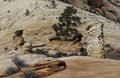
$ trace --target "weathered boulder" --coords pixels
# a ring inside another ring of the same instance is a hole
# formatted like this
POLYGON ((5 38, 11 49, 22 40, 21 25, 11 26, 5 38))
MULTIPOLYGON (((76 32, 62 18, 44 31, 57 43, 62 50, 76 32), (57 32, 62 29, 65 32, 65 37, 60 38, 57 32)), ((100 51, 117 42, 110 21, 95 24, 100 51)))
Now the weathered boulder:
POLYGON ((88 55, 94 57, 103 58, 104 56, 104 45, 103 32, 103 24, 101 23, 95 23, 95 24, 91 26, 91 27, 88 31, 87 45, 87 49, 88 55))
POLYGON ((92 10, 96 10, 98 12, 102 15, 111 20, 118 21, 118 16, 119 18, 118 12, 114 9, 116 8, 112 6, 114 5, 111 5, 108 1, 102 0, 88 0, 88 3, 87 4, 91 7, 90 12, 92 10))
POLYGON ((47 76, 52 74, 56 72, 64 70, 66 67, 66 66, 65 62, 60 60, 55 60, 57 61, 51 61, 43 63, 38 63, 28 67, 21 68, 19 72, 13 75, 7 76, 8 77, 0 76, 0 77, 9 78, 21 78, 21 76, 22 76, 24 72, 28 71, 32 71, 32 72, 36 73, 36 76, 37 74, 39 78, 47 76))

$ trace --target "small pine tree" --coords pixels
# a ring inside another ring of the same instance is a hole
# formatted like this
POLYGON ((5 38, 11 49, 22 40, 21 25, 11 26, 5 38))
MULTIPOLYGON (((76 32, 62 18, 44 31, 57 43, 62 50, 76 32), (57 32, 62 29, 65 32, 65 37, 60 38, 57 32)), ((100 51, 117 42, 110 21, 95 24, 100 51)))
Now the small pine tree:
POLYGON ((56 35, 56 36, 64 38, 64 40, 68 40, 72 39, 74 35, 78 32, 76 28, 80 23, 80 17, 76 16, 77 10, 76 8, 70 6, 66 7, 66 9, 64 9, 64 12, 60 14, 62 15, 59 17, 59 23, 58 24, 54 24, 53 27, 54 31, 55 29, 56 35))

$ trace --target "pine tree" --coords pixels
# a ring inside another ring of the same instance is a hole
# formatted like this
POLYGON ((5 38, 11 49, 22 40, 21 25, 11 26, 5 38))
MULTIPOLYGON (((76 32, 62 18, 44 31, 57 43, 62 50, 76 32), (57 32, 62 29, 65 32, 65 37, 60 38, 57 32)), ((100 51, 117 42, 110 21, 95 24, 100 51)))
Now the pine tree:
POLYGON ((64 9, 64 12, 60 14, 62 15, 59 17, 59 23, 58 24, 54 24, 53 27, 56 32, 56 36, 64 38, 64 40, 68 40, 72 39, 74 35, 78 32, 76 28, 80 23, 80 17, 76 16, 77 10, 76 8, 70 6, 66 7, 66 9, 64 9))

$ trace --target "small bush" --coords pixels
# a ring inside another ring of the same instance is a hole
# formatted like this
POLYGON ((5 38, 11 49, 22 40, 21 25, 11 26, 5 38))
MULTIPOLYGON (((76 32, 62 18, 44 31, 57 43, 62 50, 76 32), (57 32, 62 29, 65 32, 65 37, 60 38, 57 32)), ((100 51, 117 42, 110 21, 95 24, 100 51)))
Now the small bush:
POLYGON ((17 30, 13 33, 17 36, 22 36, 23 35, 23 31, 25 30, 17 30))
POLYGON ((78 56, 78 53, 72 53, 70 54, 68 55, 70 56, 78 56))
POLYGON ((27 8, 25 14, 26 16, 30 15, 30 12, 27 8))
POLYGON ((86 49, 84 48, 82 48, 80 54, 80 56, 87 56, 88 54, 86 49))
POLYGON ((57 6, 55 1, 53 0, 51 2, 52 8, 56 8, 56 6, 57 6))
POLYGON ((57 58, 67 56, 67 53, 59 52, 57 52, 54 56, 53 54, 53 58, 57 58))
POLYGON ((48 52, 41 49, 36 49, 35 53, 38 54, 48 55, 48 52))
POLYGON ((22 78, 39 78, 37 74, 31 71, 25 71, 21 77, 22 78))
POLYGON ((81 52, 80 55, 81 56, 87 56, 88 55, 86 51, 85 52, 81 52))
POLYGON ((19 68, 20 68, 28 66, 29 65, 26 65, 24 61, 19 58, 15 56, 15 57, 12 58, 13 63, 19 68))
POLYGON ((4 51, 8 51, 9 50, 8 47, 4 47, 4 51))
POLYGON ((5 1, 12 1, 10 0, 2 0, 5 1))
POLYGON ((59 0, 66 3, 70 2, 67 0, 59 0))
POLYGON ((112 47, 110 46, 112 45, 107 45, 109 44, 105 45, 105 58, 114 59, 116 60, 120 60, 120 48, 116 49, 112 47))
POLYGON ((36 49, 36 51, 34 53, 42 55, 41 54, 48 56, 46 57, 53 57, 53 55, 48 53, 48 52, 41 49, 36 49))
POLYGON ((110 51, 106 53, 106 58, 115 59, 116 60, 120 60, 120 49, 116 49, 111 51, 109 50, 110 51))
POLYGON ((4 74, 5 77, 11 75, 12 75, 18 72, 19 70, 13 67, 8 67, 4 74))

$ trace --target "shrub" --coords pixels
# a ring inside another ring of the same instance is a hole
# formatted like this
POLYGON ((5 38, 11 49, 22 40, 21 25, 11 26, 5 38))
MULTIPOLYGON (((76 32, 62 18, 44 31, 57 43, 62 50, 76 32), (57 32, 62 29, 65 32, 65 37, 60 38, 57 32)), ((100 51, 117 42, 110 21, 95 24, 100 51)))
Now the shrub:
POLYGON ((78 56, 78 53, 72 53, 70 54, 68 55, 70 56, 78 56))
POLYGON ((67 56, 67 53, 59 52, 57 52, 54 56, 53 54, 53 58, 57 58, 65 56, 67 56))
POLYGON ((80 54, 80 56, 87 56, 88 54, 87 55, 87 50, 84 48, 82 48, 80 54))
POLYGON ((108 58, 118 60, 120 60, 120 49, 109 49, 108 52, 107 51, 105 57, 108 58))
POLYGON ((25 71, 21 77, 22 78, 39 78, 37 74, 31 71, 25 71))
POLYGON ((55 1, 53 0, 51 2, 52 8, 56 8, 56 6, 57 6, 55 1))
POLYGON ((25 14, 26 16, 30 15, 30 12, 27 8, 25 14))
POLYGON ((18 72, 19 70, 14 67, 8 67, 6 71, 4 72, 4 76, 7 76, 12 75, 18 72))
POLYGON ((19 58, 15 56, 15 57, 12 58, 13 63, 18 67, 16 68, 20 68, 28 66, 29 65, 25 64, 25 62, 19 58))
POLYGON ((18 30, 13 33, 17 36, 22 36, 23 35, 23 31, 25 30, 18 30))
POLYGON ((110 47, 112 46, 108 44, 106 45, 105 46, 105 58, 115 59, 116 60, 120 60, 120 48, 116 49, 112 47, 110 47))
POLYGON ((4 50, 7 51, 9 50, 8 47, 5 47, 4 50))
POLYGON ((35 53, 37 54, 41 54, 46 55, 48 54, 48 52, 41 49, 36 49, 35 53))
POLYGON ((59 0, 65 2, 66 3, 70 2, 68 1, 70 0, 59 0))

